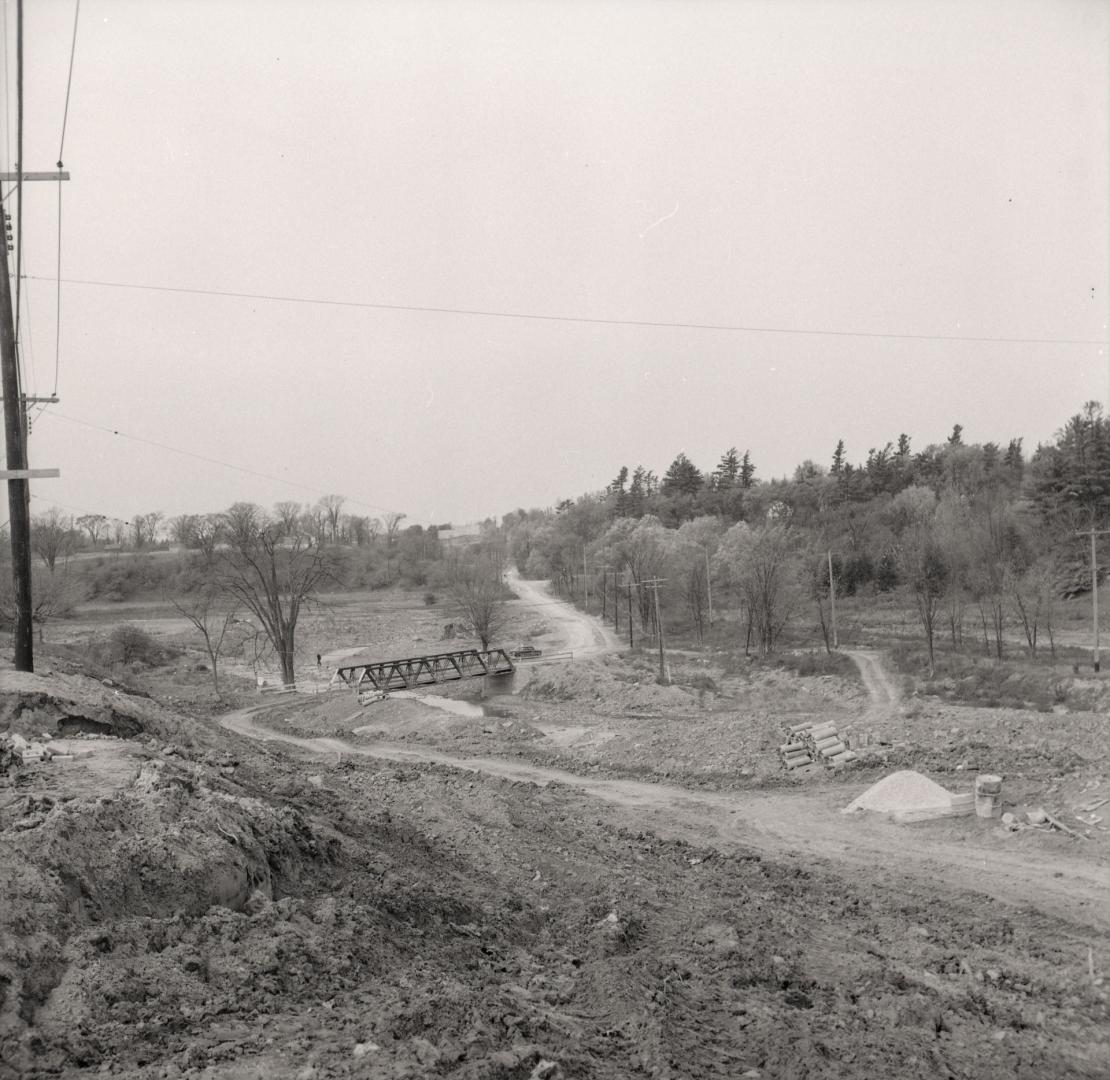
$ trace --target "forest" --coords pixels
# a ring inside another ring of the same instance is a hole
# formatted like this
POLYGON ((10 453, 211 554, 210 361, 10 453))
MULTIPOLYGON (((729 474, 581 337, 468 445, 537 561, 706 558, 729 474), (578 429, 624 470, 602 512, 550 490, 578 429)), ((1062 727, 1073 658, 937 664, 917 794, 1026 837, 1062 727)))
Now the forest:
POLYGON ((729 448, 712 470, 701 469, 680 452, 661 476, 643 466, 622 466, 605 490, 566 499, 550 510, 516 510, 501 522, 509 554, 524 577, 550 579, 563 597, 629 597, 643 632, 654 632, 658 594, 664 627, 676 622, 703 638, 714 598, 741 610, 748 649, 762 655, 775 651, 792 619, 813 616, 829 646, 829 600, 844 597, 896 596, 912 609, 932 667, 937 639, 942 635, 954 650, 975 649, 1001 658, 1013 634, 1030 655, 1056 651, 1055 604, 1091 588, 1092 540, 1110 516, 1110 421, 1094 401, 1064 423, 1054 440, 1026 455, 1022 441, 971 443, 958 423, 945 442, 914 450, 910 436, 902 433, 854 464, 840 440, 825 464, 807 460, 782 479, 760 479, 751 452, 729 448))

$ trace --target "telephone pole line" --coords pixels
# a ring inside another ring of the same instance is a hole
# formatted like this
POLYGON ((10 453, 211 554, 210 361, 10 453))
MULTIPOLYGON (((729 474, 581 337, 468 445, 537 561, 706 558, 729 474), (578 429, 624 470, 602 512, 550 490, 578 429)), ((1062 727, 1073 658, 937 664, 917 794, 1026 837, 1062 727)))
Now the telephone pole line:
POLYGON ((1096 539, 1098 535, 1110 534, 1110 529, 1103 529, 1099 530, 1093 528, 1086 530, 1078 530, 1076 536, 1090 535, 1090 555, 1092 586, 1093 649, 1093 665, 1095 673, 1100 672, 1100 638, 1098 596, 1098 583, 1097 576, 1098 572, 1096 539))
POLYGON ((831 621, 833 641, 833 650, 838 649, 838 645, 836 615, 836 598, 835 581, 833 573, 832 551, 829 549, 827 554, 828 562, 828 572, 830 595, 831 621))

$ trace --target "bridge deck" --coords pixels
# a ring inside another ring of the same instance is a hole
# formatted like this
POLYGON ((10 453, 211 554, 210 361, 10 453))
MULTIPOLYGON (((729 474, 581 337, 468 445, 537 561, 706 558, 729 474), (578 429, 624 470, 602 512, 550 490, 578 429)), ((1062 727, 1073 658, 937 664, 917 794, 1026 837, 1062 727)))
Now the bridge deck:
POLYGON ((338 667, 332 679, 342 681, 357 692, 371 688, 378 691, 406 689, 475 677, 510 675, 516 668, 505 649, 496 648, 487 650, 472 649, 424 656, 382 661, 369 661, 338 667))

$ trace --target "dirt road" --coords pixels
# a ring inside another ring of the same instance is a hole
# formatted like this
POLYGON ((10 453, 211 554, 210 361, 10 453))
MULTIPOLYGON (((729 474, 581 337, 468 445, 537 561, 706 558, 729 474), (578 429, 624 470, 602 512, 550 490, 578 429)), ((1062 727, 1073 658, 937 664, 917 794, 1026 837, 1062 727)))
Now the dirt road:
POLYGON ((863 870, 886 882, 917 882, 961 892, 978 893, 1018 910, 1031 905, 1071 922, 1105 931, 1110 930, 1110 911, 1104 902, 1110 885, 1110 870, 1073 853, 1074 840, 1060 840, 1057 851, 1030 854, 1017 847, 977 846, 966 842, 965 833, 978 825, 962 818, 958 826, 898 826, 870 815, 845 816, 837 812, 858 792, 840 785, 802 794, 774 792, 737 795, 709 793, 674 786, 586 776, 502 759, 457 757, 421 747, 352 742, 335 738, 305 738, 271 731, 255 724, 249 709, 224 716, 224 727, 257 740, 282 742, 314 754, 373 758, 410 763, 434 763, 541 786, 563 783, 615 808, 627 825, 650 830, 664 839, 677 839, 730 852, 752 850, 778 857, 819 860, 846 871, 863 870))
POLYGON ((507 575, 508 583, 522 602, 543 611, 545 618, 554 625, 545 644, 550 650, 571 650, 576 658, 600 655, 620 648, 620 640, 595 616, 587 615, 570 605, 553 599, 548 582, 523 580, 514 570, 507 575))

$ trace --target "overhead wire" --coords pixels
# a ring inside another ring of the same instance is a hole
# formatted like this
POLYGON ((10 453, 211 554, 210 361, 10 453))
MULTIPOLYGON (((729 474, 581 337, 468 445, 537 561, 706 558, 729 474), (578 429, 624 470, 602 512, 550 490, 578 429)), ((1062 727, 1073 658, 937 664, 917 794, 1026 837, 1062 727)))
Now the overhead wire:
MULTIPOLYGON (((57 396, 60 365, 62 256, 63 184, 60 175, 57 182, 57 247, 56 270, 55 315, 55 361, 52 397, 57 396)), ((64 148, 70 102, 80 8, 80 0, 76 0, 65 96, 57 165, 60 174, 64 168, 64 148)))
POLYGON ((579 324, 812 336, 1017 344, 1074 345, 1107 345, 1110 340, 1073 338, 1044 338, 911 333, 710 323, 594 317, 424 305, 415 305, 305 297, 279 294, 263 294, 240 291, 154 285, 80 278, 63 278, 64 283, 110 288, 361 309, 441 314, 579 324))
MULTIPOLYGON (((321 496, 330 493, 319 488, 290 479, 279 477, 217 458, 181 448, 68 415, 53 410, 48 415, 52 418, 56 418, 121 438, 219 466, 248 475, 308 491, 316 495, 321 496)), ((345 497, 347 501, 353 504, 386 513, 396 513, 400 511, 351 497, 345 497)))

